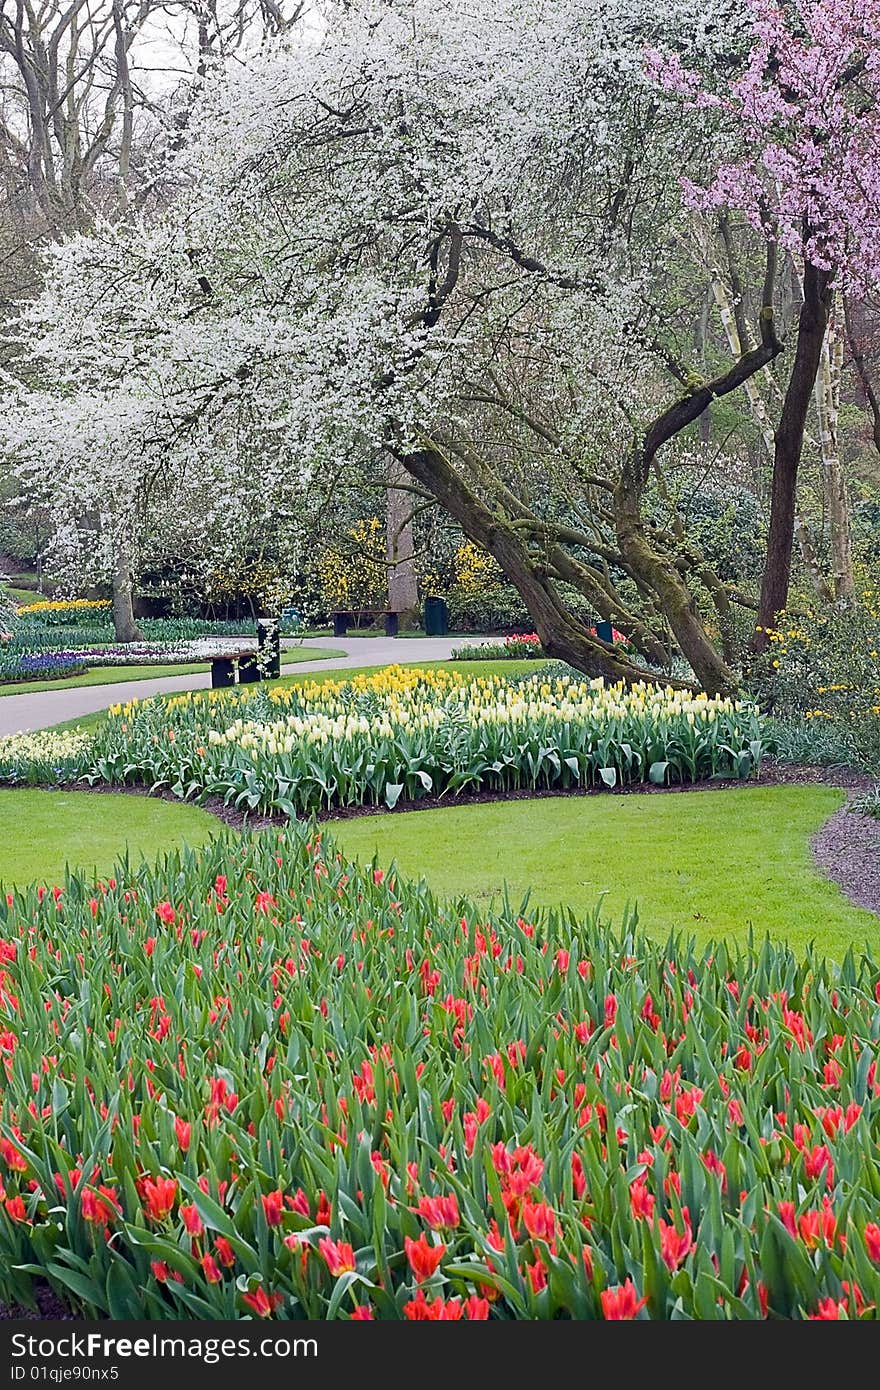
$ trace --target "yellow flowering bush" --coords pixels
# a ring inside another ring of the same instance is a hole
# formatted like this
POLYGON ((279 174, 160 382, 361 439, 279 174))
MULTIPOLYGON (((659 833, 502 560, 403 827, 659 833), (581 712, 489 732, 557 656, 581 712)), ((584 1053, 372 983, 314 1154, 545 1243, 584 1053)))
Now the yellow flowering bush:
POLYGON ((453 558, 451 583, 447 587, 446 594, 452 627, 459 630, 491 631, 526 624, 530 622, 520 596, 507 581, 501 568, 491 554, 472 542, 467 541, 458 547, 453 558))
POLYGON ((346 530, 339 542, 325 547, 318 561, 317 570, 321 601, 327 612, 333 609, 383 607, 387 600, 386 542, 384 525, 374 516, 359 520, 346 530))
POLYGON ((768 630, 769 648, 753 675, 752 686, 775 716, 783 720, 847 729, 853 746, 863 761, 880 761, 880 598, 874 586, 865 583, 854 607, 845 610, 833 609, 797 616, 780 614, 776 629, 768 630))

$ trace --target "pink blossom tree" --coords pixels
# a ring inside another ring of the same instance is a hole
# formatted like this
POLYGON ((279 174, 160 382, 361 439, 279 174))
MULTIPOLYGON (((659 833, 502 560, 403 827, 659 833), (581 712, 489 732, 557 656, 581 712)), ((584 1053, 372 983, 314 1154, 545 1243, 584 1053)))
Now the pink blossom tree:
POLYGON ((858 300, 880 284, 880 2, 873 0, 748 0, 752 15, 752 42, 745 64, 734 79, 688 70, 677 56, 651 50, 648 67, 662 86, 700 107, 716 111, 723 155, 707 187, 683 179, 687 199, 700 210, 741 212, 769 246, 792 257, 800 275, 802 301, 796 329, 794 358, 775 434, 769 537, 754 645, 760 650, 788 595, 794 528, 797 479, 807 418, 835 294, 858 300))

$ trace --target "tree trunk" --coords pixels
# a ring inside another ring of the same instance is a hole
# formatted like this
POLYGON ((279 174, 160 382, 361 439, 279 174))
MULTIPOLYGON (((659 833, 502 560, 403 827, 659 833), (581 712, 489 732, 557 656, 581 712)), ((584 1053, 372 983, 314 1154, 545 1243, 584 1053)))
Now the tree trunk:
POLYGON ((838 430, 841 376, 843 361, 843 340, 834 323, 830 322, 823 344, 816 390, 816 395, 824 492, 829 519, 834 597, 841 606, 849 605, 855 597, 849 504, 844 472, 840 456, 838 430))
POLYGON ((674 567, 649 544, 641 514, 640 489, 632 477, 640 471, 639 463, 625 470, 615 498, 617 540, 622 555, 634 574, 645 582, 657 595, 660 607, 669 624, 683 654, 690 664, 702 688, 711 695, 729 691, 736 685, 730 669, 707 635, 690 591, 674 567))
POLYGON ((833 295, 830 285, 830 273, 819 269, 808 262, 804 266, 803 287, 804 298, 799 317, 796 354, 775 438, 769 534, 756 630, 752 642, 753 650, 764 651, 768 644, 767 629, 772 629, 787 603, 795 528, 797 477, 803 446, 807 415, 815 386, 833 295))
MULTIPOLYGON (((561 601, 553 581, 529 553, 527 546, 515 529, 498 518, 464 482, 441 452, 433 447, 403 456, 401 461, 410 475, 427 488, 456 520, 469 537, 482 545, 493 555, 525 603, 546 652, 590 676, 600 676, 614 680, 657 682, 657 674, 639 666, 588 631, 561 601)), ((688 656, 701 687, 712 693, 734 689, 736 682, 703 633, 699 653, 696 642, 689 642, 688 656), (708 647, 707 662, 700 661, 704 646, 708 647)), ((691 595, 671 570, 664 585, 668 592, 680 585, 687 600, 691 595)), ((679 641, 691 635, 683 621, 674 626, 679 641)), ((694 689, 693 682, 663 679, 675 688, 694 689)), ((694 614, 694 625, 700 627, 694 614)))
POLYGON ((409 476, 396 458, 388 456, 387 533, 388 597, 390 611, 403 615, 417 613, 419 602, 418 583, 414 558, 414 546, 412 516, 412 493, 404 488, 409 476))
POLYGON ((143 634, 136 624, 133 611, 133 584, 130 557, 125 546, 120 544, 116 553, 112 579, 112 591, 113 617, 116 640, 121 643, 130 643, 143 640, 143 634))
MULTIPOLYGON (((720 268, 714 258, 710 258, 709 268, 713 293, 729 348, 734 358, 740 357, 744 349, 752 345, 748 342, 742 343, 733 308, 720 268)), ((810 530, 795 502, 794 530, 801 557, 817 596, 824 602, 831 602, 833 595, 819 564, 810 530)), ((758 377, 752 377, 743 384, 751 413, 759 432, 765 451, 771 461, 775 455, 775 439, 766 402, 758 385, 758 377)), ((762 374, 771 392, 780 394, 772 373, 767 367, 762 374)))

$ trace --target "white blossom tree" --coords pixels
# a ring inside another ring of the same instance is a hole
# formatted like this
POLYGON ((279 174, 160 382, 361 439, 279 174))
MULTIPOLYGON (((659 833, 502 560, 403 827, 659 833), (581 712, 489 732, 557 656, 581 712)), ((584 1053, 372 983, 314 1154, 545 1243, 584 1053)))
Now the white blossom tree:
POLYGON ((547 650, 590 672, 635 678, 642 669, 594 635, 571 593, 595 616, 612 620, 649 658, 666 662, 670 633, 702 685, 714 691, 734 684, 728 655, 710 640, 700 603, 709 603, 725 631, 732 597, 694 546, 649 503, 666 449, 715 400, 740 388, 783 350, 775 308, 775 254, 768 248, 756 302, 754 337, 733 360, 706 376, 681 328, 680 290, 666 252, 687 221, 677 176, 710 152, 712 132, 702 111, 670 116, 645 67, 644 52, 662 31, 693 58, 726 63, 746 26, 738 5, 679 0, 658 20, 650 0, 558 0, 553 4, 477 0, 465 11, 452 0, 363 0, 322 6, 322 14, 247 62, 209 68, 173 161, 180 194, 163 214, 70 240, 54 253, 45 291, 23 317, 32 362, 57 396, 55 446, 27 442, 28 418, 41 404, 25 397, 6 438, 32 480, 57 466, 59 445, 99 404, 129 475, 151 477, 155 458, 181 479, 234 469, 245 430, 279 477, 334 475, 362 457, 391 453, 416 497, 436 501, 494 555, 525 601, 547 650))

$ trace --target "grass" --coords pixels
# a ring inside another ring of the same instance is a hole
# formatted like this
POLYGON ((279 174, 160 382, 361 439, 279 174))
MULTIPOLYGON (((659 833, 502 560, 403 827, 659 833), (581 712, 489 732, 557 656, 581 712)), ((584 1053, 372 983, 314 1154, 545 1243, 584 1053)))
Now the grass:
POLYGON ((135 863, 142 857, 149 860, 184 843, 194 847, 205 843, 222 829, 221 823, 207 812, 193 806, 136 795, 18 789, 0 790, 0 882, 7 885, 34 882, 50 885, 63 881, 66 863, 89 873, 107 874, 128 847, 135 863))
POLYGON ((41 597, 46 597, 46 595, 41 595, 35 591, 14 586, 4 587, 0 591, 0 597, 5 597, 11 599, 17 603, 25 605, 39 601, 41 597))
MULTIPOLYGON (((49 690, 101 685, 148 679, 157 679, 181 675, 210 672, 210 663, 198 663, 192 664, 179 663, 166 665, 121 665, 93 667, 85 673, 69 679, 0 683, 0 697, 15 694, 38 693, 49 690)), ((304 647, 299 649, 291 648, 286 651, 297 654, 286 659, 307 662, 336 657, 344 653, 331 650, 304 647)))
POLYGON ((394 860, 404 875, 423 876, 434 890, 448 896, 468 895, 487 905, 501 901, 506 886, 515 906, 531 888, 533 903, 565 905, 579 913, 592 909, 602 895, 608 916, 618 919, 627 903, 637 902, 646 933, 662 939, 674 928, 694 934, 700 944, 725 937, 744 942, 751 927, 802 950, 812 939, 829 955, 841 958, 850 944, 880 952, 880 918, 851 904, 812 864, 810 838, 844 800, 832 787, 801 786, 737 789, 689 793, 535 799, 333 821, 332 830, 343 852, 367 862, 375 853, 384 867, 394 860))
MULTIPOLYGON (((501 675, 514 676, 527 674, 546 664, 544 660, 524 660, 518 661, 505 660, 501 661, 467 661, 463 662, 445 661, 417 662, 419 669, 432 669, 445 668, 474 676, 501 675)), ((365 666, 354 668, 336 668, 311 672, 299 672, 290 674, 270 683, 273 687, 286 686, 311 681, 320 682, 336 680, 347 680, 357 675, 372 673, 383 668, 375 666, 365 666)), ((53 725, 54 729, 85 728, 94 727, 104 719, 106 711, 101 710, 53 725)), ((321 651, 322 656, 334 657, 338 653, 321 651)))

